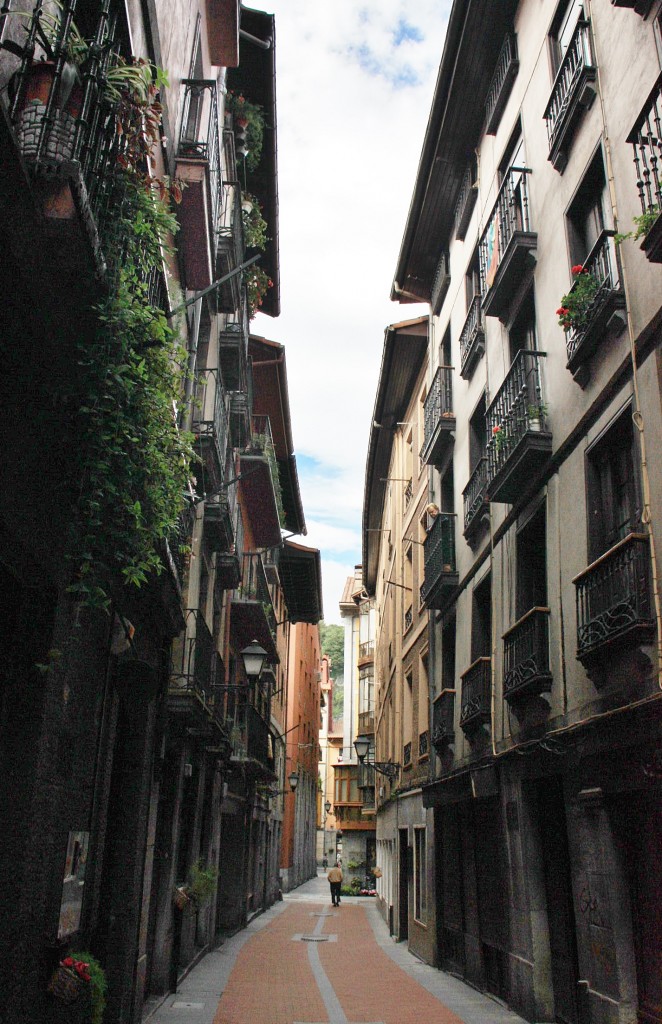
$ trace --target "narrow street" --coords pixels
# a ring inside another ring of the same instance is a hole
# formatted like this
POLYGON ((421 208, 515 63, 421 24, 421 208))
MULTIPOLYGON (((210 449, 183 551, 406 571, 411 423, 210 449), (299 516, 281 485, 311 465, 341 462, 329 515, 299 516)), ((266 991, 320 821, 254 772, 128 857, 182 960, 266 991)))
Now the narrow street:
POLYGON ((297 889, 205 957, 187 976, 176 993, 170 995, 144 1022, 151 1024, 378 1024, 418 1024, 422 1020, 442 1024, 518 1024, 522 1019, 499 1003, 450 976, 420 962, 401 944, 394 943, 371 898, 344 899, 339 908, 331 908, 326 877, 322 874, 297 889))

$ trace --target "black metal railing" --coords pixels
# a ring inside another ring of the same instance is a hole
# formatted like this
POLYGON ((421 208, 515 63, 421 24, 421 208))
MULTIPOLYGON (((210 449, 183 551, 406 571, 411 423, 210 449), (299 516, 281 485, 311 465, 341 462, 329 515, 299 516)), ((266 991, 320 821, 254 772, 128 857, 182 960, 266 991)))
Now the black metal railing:
POLYGON ((435 700, 433 704, 432 743, 438 755, 442 753, 454 737, 454 724, 455 690, 443 690, 435 700))
POLYGON ((228 401, 224 387, 220 368, 198 370, 195 384, 192 423, 192 430, 200 438, 213 444, 219 468, 219 475, 224 474, 228 455, 229 431, 229 422, 228 401))
POLYGON ((589 26, 589 22, 583 19, 578 22, 556 76, 549 101, 543 116, 546 122, 550 150, 554 147, 559 131, 563 125, 579 82, 589 69, 593 72, 595 68, 593 59, 589 26))
POLYGON ((219 255, 224 254, 230 261, 231 267, 236 267, 242 262, 244 249, 243 231, 241 209, 241 191, 239 185, 234 183, 224 183, 222 193, 221 219, 218 228, 218 238, 217 247, 219 255))
POLYGON ((441 513, 436 517, 424 543, 424 582, 421 588, 421 597, 425 601, 427 597, 438 581, 440 576, 445 573, 449 574, 456 572, 455 533, 455 514, 441 513))
POLYGON ((662 209, 662 75, 657 81, 632 129, 627 140, 632 146, 636 175, 636 183, 641 206, 642 215, 659 214, 662 209))
POLYGON ((411 502, 413 495, 413 486, 412 481, 410 478, 406 483, 403 494, 404 500, 404 508, 406 512, 411 502))
POLYGON ((456 238, 460 240, 464 239, 471 215, 474 207, 478 192, 476 180, 476 161, 472 160, 466 170, 459 191, 454 213, 454 233, 456 238))
POLYGON ((651 593, 651 567, 648 535, 632 533, 603 555, 573 580, 576 590, 578 658, 582 659, 634 629, 643 628, 653 633, 655 627, 651 593))
POLYGON ((195 505, 189 503, 179 514, 175 527, 168 536, 167 540, 168 546, 178 578, 179 584, 183 588, 184 578, 190 559, 193 527, 196 517, 195 505))
POLYGON ((513 361, 504 381, 486 412, 487 437, 488 483, 505 464, 519 443, 528 431, 544 431, 546 427, 546 410, 542 398, 540 361, 546 354, 529 350, 520 350, 513 361))
MULTIPOLYGON (((575 320, 572 327, 566 333, 566 346, 569 363, 574 358, 592 327, 599 319, 608 302, 621 288, 618 254, 614 239, 615 231, 605 229, 601 233, 583 265, 584 269, 592 278, 595 285, 594 295, 583 314, 575 320)), ((577 279, 571 288, 570 295, 578 285, 577 279)))
POLYGON ((450 259, 448 251, 442 251, 436 269, 431 291, 431 305, 434 312, 438 313, 440 310, 448 289, 450 282, 450 259))
POLYGON ((200 609, 189 609, 186 613, 186 627, 184 633, 173 642, 171 658, 171 666, 169 688, 172 692, 190 694, 194 693, 206 704, 212 707, 214 702, 214 656, 215 650, 212 636, 200 609))
POLYGON ((251 437, 249 446, 246 450, 246 454, 261 454, 265 456, 269 465, 277 508, 280 522, 284 519, 282 492, 275 449, 269 416, 265 415, 253 415, 251 423, 251 437))
POLYGON ((270 629, 274 637, 276 633, 276 617, 261 555, 256 552, 243 553, 242 562, 242 581, 236 592, 236 598, 241 601, 256 601, 261 604, 270 629))
POLYGON ((182 158, 198 159, 206 162, 209 179, 209 190, 211 237, 215 238, 219 225, 221 202, 221 166, 218 115, 217 84, 215 80, 193 79, 184 79, 181 83, 182 91, 182 113, 177 157, 182 158))
POLYGON ((249 688, 242 685, 216 686, 214 714, 228 731, 233 757, 239 760, 252 758, 266 766, 271 760, 271 755, 269 739, 270 730, 267 722, 255 704, 249 688))
POLYGON ((497 271, 511 241, 517 232, 529 233, 531 229, 529 207, 528 184, 528 176, 531 172, 529 168, 511 167, 505 175, 499 190, 496 202, 479 245, 479 256, 481 287, 481 295, 485 295, 494 282, 497 271))
POLYGON ((426 756, 429 752, 429 733, 427 730, 419 734, 418 748, 418 752, 419 758, 426 756))
POLYGON ((461 375, 464 376, 465 370, 474 357, 478 343, 484 340, 484 327, 481 309, 481 296, 477 293, 472 299, 465 322, 462 329, 459 340, 461 363, 461 375))
POLYGON ((464 732, 469 732, 484 722, 489 722, 491 718, 491 662, 489 657, 480 657, 461 675, 461 700, 460 725, 464 732))
POLYGON ((502 45, 492 79, 489 87, 485 104, 487 134, 494 134, 510 90, 515 75, 519 66, 516 36, 512 34, 507 34, 502 45))
POLYGON ((412 758, 412 744, 413 743, 409 742, 403 745, 403 765, 407 765, 411 764, 412 758))
POLYGON ((546 607, 535 607, 530 610, 504 634, 504 670, 503 683, 504 697, 508 699, 533 690, 540 692, 551 687, 551 675, 549 663, 549 621, 550 609, 546 607))
POLYGON ((463 492, 464 514, 464 529, 465 533, 472 527, 481 511, 487 503, 487 472, 488 464, 486 456, 482 456, 479 460, 469 479, 468 483, 463 492))
POLYGON ((448 366, 439 366, 436 372, 424 405, 424 443, 422 451, 426 450, 432 441, 439 422, 443 418, 452 418, 453 414, 452 377, 453 368, 448 366))

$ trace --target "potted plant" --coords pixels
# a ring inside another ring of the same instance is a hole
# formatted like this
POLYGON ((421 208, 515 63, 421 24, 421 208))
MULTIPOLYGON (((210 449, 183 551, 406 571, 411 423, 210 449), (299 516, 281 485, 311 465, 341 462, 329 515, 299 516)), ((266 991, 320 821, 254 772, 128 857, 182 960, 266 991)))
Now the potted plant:
POLYGON ((261 107, 248 100, 240 93, 229 90, 225 100, 225 110, 232 114, 235 127, 240 129, 246 133, 246 165, 249 171, 254 171, 259 166, 263 146, 264 124, 264 115, 261 107))
POLYGON ((247 292, 248 307, 249 319, 253 319, 263 302, 269 288, 273 287, 273 283, 266 272, 260 267, 254 264, 247 269, 245 277, 247 292))
POLYGON ((197 861, 191 867, 187 889, 187 895, 194 904, 198 911, 209 903, 215 894, 217 883, 217 871, 213 866, 205 867, 201 861, 197 861))
POLYGON ((527 405, 527 415, 528 429, 534 431, 540 431, 547 414, 547 407, 545 403, 540 402, 536 403, 531 403, 527 405))
POLYGON ((263 216, 260 205, 256 197, 246 192, 242 192, 242 222, 245 246, 249 249, 258 249, 264 251, 267 241, 267 223, 263 216))
POLYGON ((98 960, 88 952, 72 952, 61 960, 50 980, 48 990, 54 999, 68 1005, 87 997, 90 1004, 90 1024, 102 1024, 107 985, 105 973, 98 960))
POLYGON ((597 281, 588 268, 579 264, 572 267, 574 282, 572 287, 568 293, 562 297, 560 306, 556 311, 559 325, 566 331, 571 330, 575 331, 584 329, 589 323, 592 309, 599 287, 597 281))

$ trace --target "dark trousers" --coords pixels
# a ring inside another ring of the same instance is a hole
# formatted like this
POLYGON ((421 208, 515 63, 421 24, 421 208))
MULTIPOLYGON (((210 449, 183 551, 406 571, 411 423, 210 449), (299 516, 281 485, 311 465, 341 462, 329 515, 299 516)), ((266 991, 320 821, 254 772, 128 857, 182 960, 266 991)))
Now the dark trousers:
POLYGON ((341 882, 330 882, 331 900, 332 904, 336 905, 340 903, 341 882))

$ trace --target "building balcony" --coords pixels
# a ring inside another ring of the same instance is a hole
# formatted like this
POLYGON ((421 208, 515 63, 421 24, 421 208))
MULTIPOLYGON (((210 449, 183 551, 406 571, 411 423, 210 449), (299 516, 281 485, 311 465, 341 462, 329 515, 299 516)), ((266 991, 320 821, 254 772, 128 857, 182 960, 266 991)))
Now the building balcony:
POLYGON ((479 258, 482 300, 482 311, 487 315, 506 318, 512 301, 521 284, 523 275, 536 263, 534 253, 537 242, 537 235, 531 228, 529 208, 528 185, 529 168, 511 167, 503 178, 495 204, 479 245, 479 258))
POLYGON ((237 648, 241 649, 256 639, 267 652, 269 661, 278 663, 279 659, 276 648, 276 628, 277 622, 261 555, 254 552, 242 554, 241 584, 231 594, 231 631, 237 648))
POLYGON ((463 379, 469 380, 477 363, 484 353, 485 349, 485 335, 481 301, 480 295, 474 295, 459 339, 461 360, 460 374, 463 379))
POLYGON ((642 17, 647 17, 652 5, 652 0, 611 0, 613 6, 632 9, 642 17))
POLYGON ((476 161, 472 160, 468 166, 461 184, 455 208, 454 229, 455 237, 459 240, 464 240, 471 218, 478 194, 477 171, 476 161))
POLYGON ((440 608, 458 583, 458 574, 456 564, 455 541, 455 514, 440 513, 435 519, 424 543, 424 580, 421 590, 421 599, 428 608, 440 608))
POLYGON ((489 657, 480 657, 461 675, 461 699, 460 726, 465 735, 469 736, 476 732, 482 724, 491 723, 491 661, 489 657))
MULTIPOLYGON (((596 287, 595 296, 582 318, 582 322, 566 331, 567 367, 572 373, 575 380, 583 386, 589 377, 588 363, 599 345, 606 341, 608 337, 623 330, 625 325, 625 314, 617 312, 625 308, 625 295, 621 284, 619 258, 612 230, 603 230, 583 265, 593 278, 596 287)), ((578 285, 576 280, 570 293, 578 285)))
POLYGON ((204 531, 211 551, 218 555, 229 552, 234 548, 235 537, 234 528, 234 521, 236 502, 236 490, 229 491, 227 486, 223 486, 220 491, 205 499, 204 512, 204 531))
POLYGON ((266 774, 275 779, 274 770, 273 745, 268 722, 263 712, 257 707, 248 687, 235 685, 218 687, 216 694, 216 713, 229 736, 231 751, 230 762, 236 764, 241 764, 244 770, 257 774, 266 774))
POLYGON ((650 262, 662 263, 662 156, 662 76, 659 77, 627 139, 632 147, 637 180, 636 182, 641 208, 641 219, 637 226, 637 233, 644 236, 640 246, 650 262))
POLYGON ((363 712, 359 712, 359 720, 358 729, 360 735, 373 735, 375 728, 374 710, 371 710, 363 712))
POLYGON ((374 661, 375 643, 374 639, 372 639, 359 644, 358 664, 359 668, 363 665, 374 661))
MULTIPOLYGON (((216 248, 216 278, 220 278, 237 269, 243 261, 244 247, 241 199, 241 190, 238 183, 225 183, 223 188, 216 248)), ((218 290, 219 310, 227 312, 232 312, 241 306, 241 274, 236 274, 221 285, 218 290)))
POLYGON ((186 627, 184 632, 173 641, 168 692, 168 710, 171 718, 185 728, 206 736, 213 735, 215 649, 212 636, 201 611, 197 609, 189 609, 186 613, 186 627))
POLYGON ((533 607, 503 635, 504 645, 503 682, 504 698, 510 704, 514 704, 525 697, 551 691, 552 677, 549 662, 549 608, 533 607))
POLYGON ((182 84, 182 116, 176 159, 176 176, 184 182, 182 201, 177 210, 182 230, 178 238, 178 249, 183 260, 186 286, 190 290, 201 290, 209 286, 214 279, 216 242, 220 216, 221 192, 221 167, 218 119, 217 84, 215 80, 183 79, 182 84))
POLYGON ((489 502, 487 496, 487 478, 488 464, 487 457, 483 456, 478 462, 463 492, 464 514, 464 536, 468 541, 477 533, 481 525, 489 515, 489 502))
POLYGON ((246 364, 246 377, 244 386, 236 391, 229 391, 230 435, 232 447, 244 448, 248 445, 251 435, 253 400, 253 388, 252 365, 249 359, 246 364))
POLYGON ((506 34, 489 88, 485 104, 486 124, 486 134, 491 135, 496 134, 501 117, 509 96, 519 68, 519 63, 517 51, 517 42, 515 34, 506 34))
POLYGON ((271 431, 269 417, 264 415, 253 416, 251 440, 249 445, 241 454, 241 466, 240 470, 242 490, 253 528, 253 537, 257 547, 271 547, 281 543, 282 498, 278 468, 271 431))
POLYGON ((228 316, 225 326, 219 333, 219 364, 222 371, 224 384, 227 391, 242 391, 246 390, 247 362, 249 327, 246 305, 243 300, 236 313, 228 316))
POLYGON ((211 494, 220 491, 224 481, 228 456, 229 428, 228 402, 220 369, 205 369, 197 374, 194 392, 192 424, 191 428, 195 436, 195 447, 201 461, 203 492, 211 494))
POLYGON ((450 284, 450 266, 449 253, 444 251, 440 256, 432 286, 430 303, 434 314, 438 315, 442 306, 450 284))
POLYGON ((544 116, 547 127, 549 146, 549 159, 556 170, 562 173, 565 168, 572 139, 583 113, 591 106, 596 94, 597 69, 593 57, 589 22, 583 19, 578 22, 562 62, 558 70, 544 116))
POLYGON ((358 765, 357 778, 357 786, 363 796, 365 790, 372 790, 374 795, 375 779, 375 772, 373 767, 368 763, 361 763, 358 765))
POLYGON ((547 462, 552 450, 552 435, 547 428, 546 409, 542 399, 540 362, 545 353, 520 349, 513 361, 505 379, 486 413, 487 437, 487 494, 490 501, 514 503, 519 498, 535 475, 547 462))
POLYGON ((433 705, 432 744, 438 756, 442 756, 447 749, 454 741, 454 724, 455 690, 445 689, 435 699, 433 705))
POLYGON ((174 579, 176 588, 180 595, 186 590, 186 580, 190 559, 192 533, 196 517, 195 505, 188 504, 179 515, 176 526, 165 542, 165 555, 164 559, 174 579))
POLYGON ((577 628, 577 657, 586 667, 596 659, 608 656, 616 643, 619 651, 653 641, 655 637, 655 620, 652 598, 649 539, 646 534, 632 533, 600 557, 573 580, 576 590, 577 628))
POLYGON ((420 452, 420 459, 427 464, 438 465, 453 440, 456 421, 453 413, 452 390, 452 367, 440 366, 435 373, 430 390, 426 398, 424 408, 424 443, 420 452))

